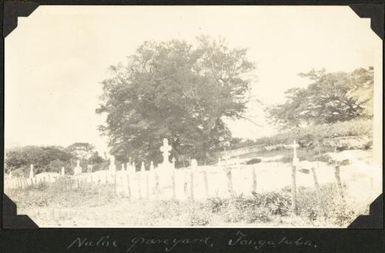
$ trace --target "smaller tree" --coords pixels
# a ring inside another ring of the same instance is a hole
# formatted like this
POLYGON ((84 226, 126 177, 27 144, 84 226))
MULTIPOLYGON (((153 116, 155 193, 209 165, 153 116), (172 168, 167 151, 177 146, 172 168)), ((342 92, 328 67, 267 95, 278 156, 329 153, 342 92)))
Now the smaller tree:
POLYGON ((77 142, 67 147, 66 150, 72 154, 74 158, 76 158, 82 160, 88 160, 94 153, 94 146, 88 143, 83 143, 77 142))
POLYGON ((357 118, 368 118, 372 117, 373 76, 373 68, 367 69, 361 68, 349 73, 341 72, 331 73, 327 73, 323 70, 319 71, 311 71, 305 74, 299 74, 303 77, 310 79, 313 82, 306 88, 294 88, 286 91, 287 101, 282 104, 269 107, 267 111, 273 122, 282 127, 296 128, 305 126, 351 120, 357 118))

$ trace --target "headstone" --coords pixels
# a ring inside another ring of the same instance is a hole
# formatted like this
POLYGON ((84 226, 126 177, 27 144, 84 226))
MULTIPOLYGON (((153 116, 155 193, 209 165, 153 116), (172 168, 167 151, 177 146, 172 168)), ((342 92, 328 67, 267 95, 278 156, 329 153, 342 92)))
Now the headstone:
POLYGON ((197 160, 196 159, 192 159, 190 163, 190 165, 193 169, 194 168, 198 166, 197 160))
POLYGON ((77 160, 77 164, 75 168, 74 169, 74 175, 80 175, 82 172, 82 168, 80 166, 80 160, 77 160))
POLYGON ((64 176, 65 174, 65 168, 63 166, 61 169, 61 175, 64 176))
POLYGON ((154 165, 152 160, 150 163, 150 171, 154 170, 154 165))
POLYGON ((162 165, 168 165, 166 166, 170 165, 170 163, 169 158, 172 147, 169 145, 168 140, 169 139, 165 138, 163 140, 163 145, 160 149, 160 150, 162 153, 163 158, 162 165))
POLYGON ((175 167, 176 162, 176 158, 174 156, 172 159, 172 163, 175 169, 176 165, 175 167))
POLYGON ((34 178, 34 165, 32 164, 31 163, 30 168, 29 178, 32 179, 34 178))
POLYGON ((94 166, 90 164, 88 165, 87 166, 87 172, 92 173, 93 167, 94 166))
POLYGON ((121 170, 124 171, 125 171, 124 163, 122 163, 121 166, 121 170))
POLYGON ((145 170, 144 161, 143 163, 142 161, 141 166, 141 170, 139 171, 144 172, 145 170))

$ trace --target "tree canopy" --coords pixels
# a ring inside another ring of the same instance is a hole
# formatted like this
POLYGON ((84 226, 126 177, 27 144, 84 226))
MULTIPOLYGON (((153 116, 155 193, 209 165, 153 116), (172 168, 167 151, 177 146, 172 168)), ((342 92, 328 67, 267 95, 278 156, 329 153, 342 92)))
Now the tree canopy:
POLYGON ((274 123, 286 128, 332 123, 346 121, 358 118, 371 118, 373 115, 372 107, 373 87, 373 67, 368 69, 362 68, 357 69, 350 73, 342 72, 328 73, 324 70, 318 71, 313 70, 308 73, 300 74, 302 77, 307 78, 312 82, 307 88, 294 88, 286 91, 287 99, 285 103, 269 107, 267 111, 274 123))
POLYGON ((7 173, 18 169, 27 173, 31 164, 33 164, 37 173, 49 171, 52 172, 60 172, 61 167, 65 167, 67 169, 72 169, 75 165, 77 159, 80 159, 83 165, 96 165, 98 169, 104 161, 94 149, 93 146, 87 143, 74 143, 66 148, 59 146, 27 146, 15 148, 6 151, 5 160, 5 168, 7 173))
MULTIPOLYGON (((64 167, 69 167, 72 156, 71 154, 67 152, 64 148, 60 147, 52 146, 43 147, 37 146, 24 146, 26 147, 12 149, 6 152, 5 160, 6 170, 8 172, 17 169, 28 169, 31 164, 33 164, 37 172, 51 171, 53 164, 60 164, 60 166, 64 166, 63 164, 67 165, 64 167), (55 162, 51 164, 54 160, 55 162)), ((56 170, 60 169, 60 167, 55 169, 56 170)))
POLYGON ((117 160, 127 160, 129 155, 134 158, 148 161, 150 157, 156 162, 162 161, 159 149, 162 138, 168 138, 173 147, 174 157, 188 157, 204 160, 208 159, 214 150, 220 146, 223 140, 228 141, 231 137, 231 133, 223 121, 223 117, 237 118, 242 116, 245 109, 250 81, 245 75, 254 69, 253 63, 246 58, 247 49, 234 49, 228 48, 224 41, 213 40, 205 36, 197 37, 197 45, 193 46, 185 41, 174 40, 162 42, 145 41, 133 55, 129 56, 127 64, 119 64, 111 67, 112 76, 103 81, 103 91, 102 102, 96 112, 107 114, 106 125, 100 126, 100 130, 109 137, 113 155, 117 156, 117 160))

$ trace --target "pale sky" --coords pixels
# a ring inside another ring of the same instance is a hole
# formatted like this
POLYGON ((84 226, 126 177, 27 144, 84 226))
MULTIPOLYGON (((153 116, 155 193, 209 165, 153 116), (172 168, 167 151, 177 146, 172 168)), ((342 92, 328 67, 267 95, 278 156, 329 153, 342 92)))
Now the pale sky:
MULTIPOLYGON (((97 130, 97 126, 103 123, 104 117, 95 113, 102 90, 100 82, 108 76, 108 66, 125 61, 126 56, 133 54, 138 46, 146 40, 158 40, 181 39, 193 42, 195 37, 201 34, 208 34, 215 38, 224 37, 230 47, 248 48, 248 58, 256 64, 255 74, 258 78, 252 85, 252 93, 266 104, 278 103, 284 100, 284 91, 293 87, 304 87, 308 82, 298 77, 298 73, 324 68, 328 71, 351 71, 359 67, 375 66, 375 71, 381 69, 382 49, 382 41, 371 31, 369 19, 360 19, 349 7, 337 6, 324 7, 298 6, 269 6, 207 6, 203 7, 181 6, 158 7, 142 6, 41 6, 26 18, 19 18, 17 28, 5 39, 5 138, 6 146, 24 145, 59 145, 66 146, 76 142, 88 142, 94 144, 100 152, 105 150, 106 141, 97 130)), ((263 126, 259 127, 245 121, 229 122, 234 136, 254 139, 275 132, 266 124, 259 105, 250 104, 247 115, 263 126)))

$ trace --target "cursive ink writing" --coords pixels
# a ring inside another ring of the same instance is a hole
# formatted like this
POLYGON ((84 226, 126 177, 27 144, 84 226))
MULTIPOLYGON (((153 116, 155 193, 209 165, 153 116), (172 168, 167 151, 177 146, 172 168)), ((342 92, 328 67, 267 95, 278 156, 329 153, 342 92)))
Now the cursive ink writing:
POLYGON ((90 240, 89 238, 83 237, 85 238, 78 237, 70 243, 67 247, 67 249, 73 248, 92 247, 99 247, 110 248, 114 248, 118 247, 118 243, 116 240, 112 240, 107 234, 107 236, 103 236, 96 240, 90 240))
POLYGON ((240 231, 239 231, 235 234, 235 238, 231 239, 229 239, 227 245, 231 247, 241 246, 250 247, 256 250, 258 250, 262 248, 275 247, 287 245, 286 246, 306 247, 310 247, 317 248, 318 246, 313 242, 309 240, 306 240, 302 237, 297 238, 293 240, 289 239, 285 236, 281 238, 278 240, 273 240, 257 239, 248 237, 248 236, 240 231))
POLYGON ((171 239, 149 238, 139 237, 135 237, 131 239, 129 247, 126 250, 126 252, 131 252, 135 250, 138 246, 143 245, 151 246, 152 245, 159 245, 163 246, 166 252, 170 252, 174 249, 179 245, 205 245, 207 246, 214 247, 214 245, 210 238, 210 237, 203 238, 187 239, 188 238, 182 239, 177 239, 175 238, 171 239))

